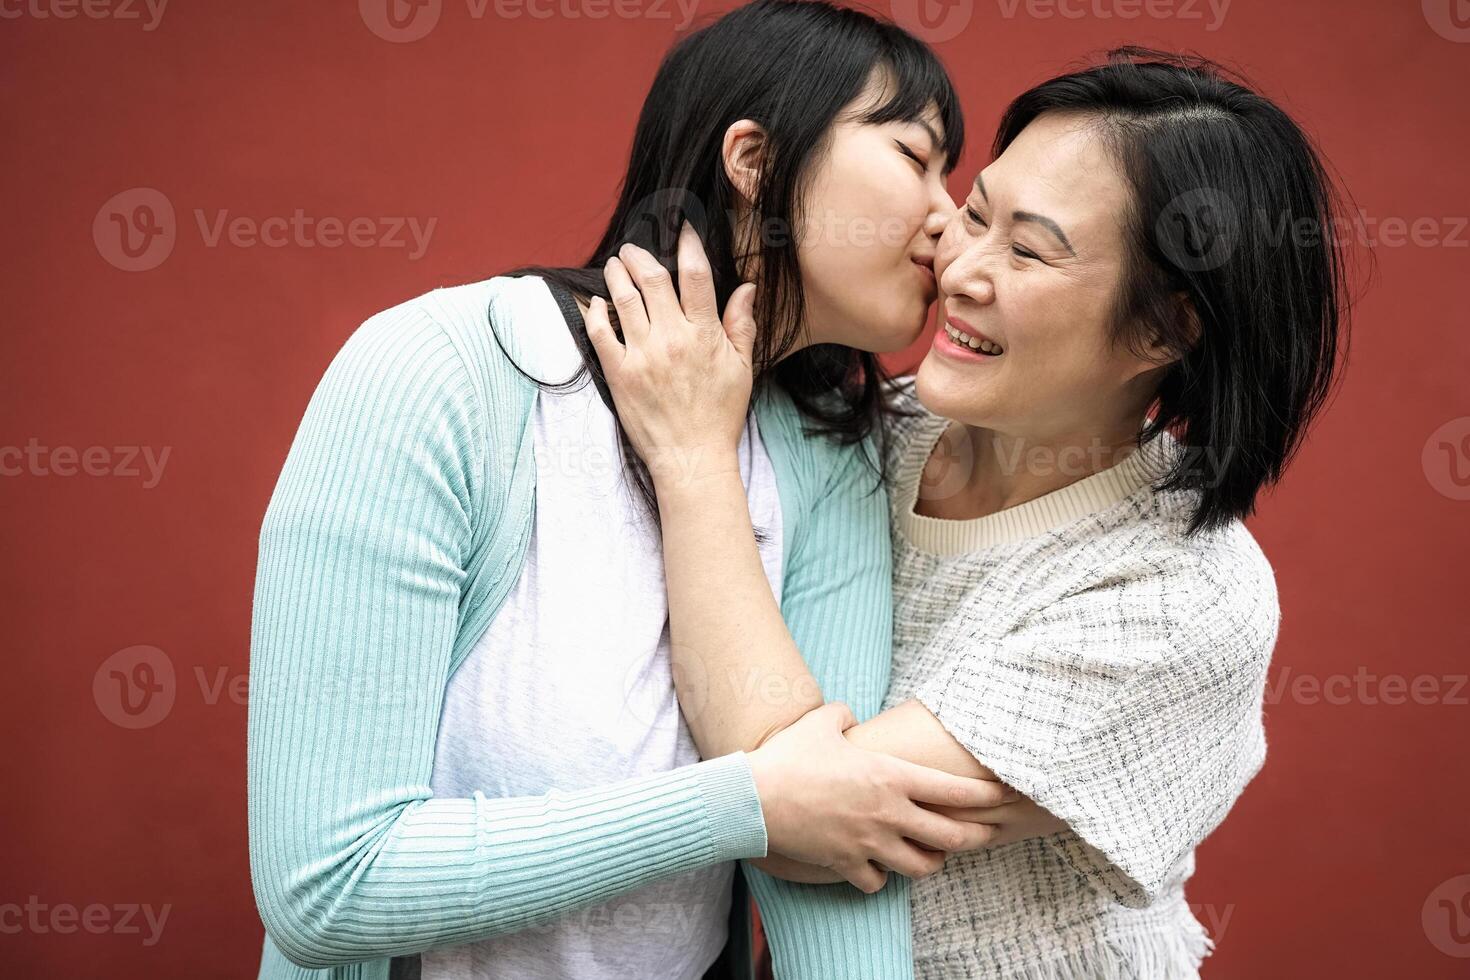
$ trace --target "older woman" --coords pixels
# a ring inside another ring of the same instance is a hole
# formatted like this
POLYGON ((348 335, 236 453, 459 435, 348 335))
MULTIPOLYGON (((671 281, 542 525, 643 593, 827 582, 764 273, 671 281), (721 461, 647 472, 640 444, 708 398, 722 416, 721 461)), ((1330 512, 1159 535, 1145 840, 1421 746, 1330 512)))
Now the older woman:
MULTIPOLYGON (((1272 235, 1272 228, 1327 228, 1335 195, 1306 136, 1277 106, 1203 62, 1126 49, 1105 64, 1047 81, 1013 101, 1002 122, 991 161, 943 232, 935 255, 944 321, 916 377, 895 394, 902 412, 887 447, 894 549, 895 659, 886 712, 846 733, 856 744, 967 775, 995 774, 1045 809, 1012 823, 1000 816, 990 848, 958 855, 913 889, 916 964, 920 977, 1192 977, 1211 943, 1184 900, 1196 845, 1218 825, 1265 758, 1261 695, 1280 616, 1272 570, 1243 524, 1262 489, 1278 479, 1331 385, 1338 348, 1343 265, 1330 235, 1272 235)), ((737 314, 716 320, 695 247, 681 250, 682 307, 651 258, 629 248, 606 271, 624 337, 619 341, 600 302, 588 324, 626 427, 642 455, 682 461, 656 470, 677 675, 695 738, 708 756, 755 745, 820 702, 762 576, 733 451, 750 396, 750 324, 737 314)), ((796 880, 835 880, 822 870, 790 863, 784 872, 796 880)))

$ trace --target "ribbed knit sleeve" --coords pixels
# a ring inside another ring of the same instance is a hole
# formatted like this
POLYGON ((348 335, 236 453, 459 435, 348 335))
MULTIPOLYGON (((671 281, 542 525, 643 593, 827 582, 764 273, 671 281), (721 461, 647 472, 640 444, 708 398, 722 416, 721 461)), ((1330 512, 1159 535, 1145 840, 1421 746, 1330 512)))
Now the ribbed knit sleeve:
MULTIPOLYGON (((887 690, 892 658, 892 565, 887 494, 864 459, 871 446, 838 447, 826 440, 802 435, 795 409, 773 397, 759 421, 779 477, 795 483, 794 493, 783 488, 783 512, 799 506, 799 519, 793 523, 783 578, 782 613, 791 632, 826 700, 847 703, 860 722, 878 713, 887 690), (802 488, 812 489, 798 502, 802 488)), ((908 879, 894 872, 883 890, 870 896, 848 884, 810 885, 778 880, 747 864, 742 868, 759 906, 779 980, 912 980, 913 968, 908 879)))
POLYGON ((514 580, 519 558, 503 523, 529 511, 530 487, 512 491, 517 447, 497 444, 522 426, 513 417, 526 404, 503 379, 511 374, 465 358, 457 337, 415 301, 377 315, 355 332, 327 370, 307 409, 263 521, 253 608, 248 745, 250 859, 257 902, 270 939, 283 956, 302 967, 323 968, 473 941, 524 928, 583 904, 602 902, 657 879, 725 860, 766 854, 762 813, 746 759, 739 754, 586 791, 521 798, 435 798, 430 789, 437 726, 455 649, 462 648, 466 581, 485 571, 514 580))

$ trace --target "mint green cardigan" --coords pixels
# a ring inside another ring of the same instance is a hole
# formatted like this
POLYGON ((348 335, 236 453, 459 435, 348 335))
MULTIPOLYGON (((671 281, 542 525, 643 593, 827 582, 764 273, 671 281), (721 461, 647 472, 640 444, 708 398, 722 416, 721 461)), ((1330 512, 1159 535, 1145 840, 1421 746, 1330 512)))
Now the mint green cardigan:
MULTIPOLYGON (((511 364, 486 325, 498 289, 495 279, 430 292, 370 318, 344 343, 309 402, 262 523, 253 609, 248 730, 249 843, 253 887, 266 932, 260 977, 385 980, 390 957, 507 934, 666 877, 718 862, 766 856, 767 844, 760 803, 743 752, 590 790, 523 798, 439 798, 429 790, 437 730, 447 681, 484 632, 519 575, 535 507, 535 474, 529 418, 536 390, 511 364)), ((785 394, 769 388, 756 400, 757 421, 777 476, 784 522, 783 614, 828 699, 847 702, 861 720, 877 712, 887 687, 891 653, 890 541, 885 498, 856 448, 803 434, 801 417, 785 394)), ((761 910, 780 979, 912 977, 908 880, 894 874, 884 891, 869 897, 847 885, 813 886, 780 882, 747 865, 744 870, 761 910)), ((548 739, 577 719, 547 718, 548 739)), ((515 338, 501 336, 513 358, 515 338)))

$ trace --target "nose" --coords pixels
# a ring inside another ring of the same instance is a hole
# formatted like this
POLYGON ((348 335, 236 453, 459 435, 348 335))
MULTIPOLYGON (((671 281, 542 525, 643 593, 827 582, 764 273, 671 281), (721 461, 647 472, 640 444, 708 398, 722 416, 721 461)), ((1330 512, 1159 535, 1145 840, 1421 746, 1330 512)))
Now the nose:
POLYGON ((984 246, 983 238, 971 238, 947 263, 936 263, 938 282, 942 295, 949 297, 962 297, 981 306, 995 302, 995 284, 989 268, 988 250, 984 246))
POLYGON ((923 230, 928 237, 937 241, 947 227, 950 220, 957 210, 957 206, 949 194, 942 179, 935 179, 931 185, 931 198, 928 212, 924 221, 923 230))

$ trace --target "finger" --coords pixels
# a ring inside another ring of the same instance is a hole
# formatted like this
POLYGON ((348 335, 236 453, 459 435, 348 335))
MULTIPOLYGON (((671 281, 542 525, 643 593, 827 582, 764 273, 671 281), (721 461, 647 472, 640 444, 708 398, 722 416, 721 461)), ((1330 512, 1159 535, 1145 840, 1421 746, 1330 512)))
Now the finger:
POLYGON ((938 851, 963 851, 986 845, 995 835, 994 828, 981 823, 962 820, 915 805, 906 810, 894 821, 893 828, 900 835, 938 851))
POLYGON ((860 862, 852 867, 839 871, 848 882, 866 894, 874 894, 882 890, 887 881, 887 871, 870 862, 860 862))
POLYGON ((840 702, 829 702, 814 710, 822 722, 837 726, 839 731, 844 731, 858 723, 847 705, 840 702))
POLYGON ((754 315, 754 298, 757 290, 753 283, 744 283, 735 290, 726 306, 723 324, 730 341, 746 364, 752 364, 756 330, 754 315))
POLYGON ((923 850, 907 842, 900 840, 879 856, 883 865, 910 878, 917 879, 927 877, 942 870, 947 855, 941 851, 923 850))
POLYGON ((673 279, 669 272, 651 253, 631 243, 624 243, 618 254, 641 295, 651 329, 656 329, 659 324, 678 323, 684 314, 674 289, 673 279))
POLYGON ((626 354, 626 348, 617 339, 610 322, 607 310, 607 302, 600 297, 594 295, 589 302, 589 309, 585 318, 588 337, 596 353, 605 375, 615 374, 626 354))
POLYGON ((712 324, 719 321, 718 306, 711 267, 699 236, 687 219, 682 225, 678 240, 677 261, 679 284, 679 296, 685 317, 693 324, 712 324))
POLYGON ((1001 782, 959 776, 900 760, 893 760, 898 764, 906 783, 908 794, 911 800, 960 807, 984 807, 1001 805, 1009 788, 1001 782))
POLYGON ((954 820, 985 824, 1006 825, 1023 818, 1030 812, 1034 812, 1034 805, 1027 801, 1005 803, 991 807, 953 807, 937 805, 925 805, 927 809, 954 820))
POLYGON ((642 298, 626 267, 617 256, 609 258, 604 268, 604 277, 614 306, 617 310, 625 344, 631 347, 639 346, 646 340, 649 330, 649 322, 642 298))

